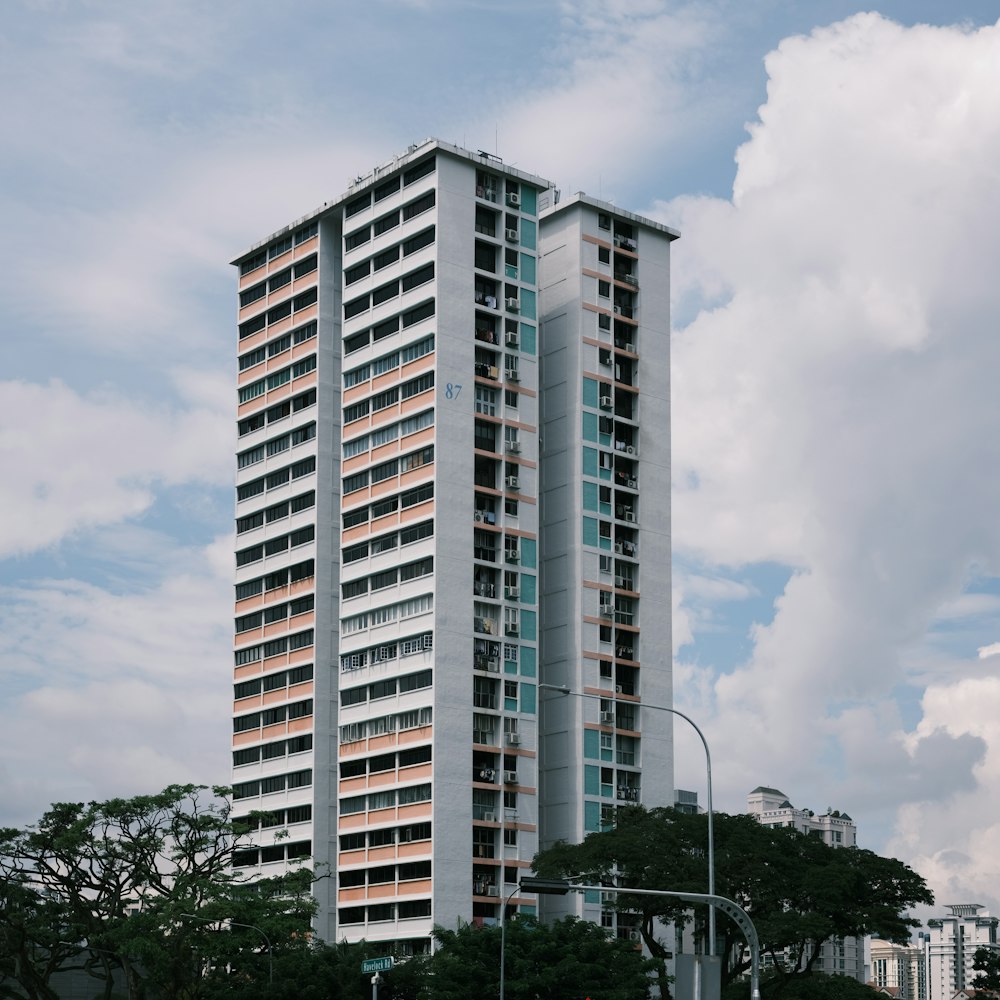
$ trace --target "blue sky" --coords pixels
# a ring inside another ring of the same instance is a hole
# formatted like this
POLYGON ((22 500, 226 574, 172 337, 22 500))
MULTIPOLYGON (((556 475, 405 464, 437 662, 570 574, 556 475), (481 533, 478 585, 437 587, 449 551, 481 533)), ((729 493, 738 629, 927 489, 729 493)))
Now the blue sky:
MULTIPOLYGON (((1000 13, 995 2, 890 2, 871 13, 839 0, 737 2, 376 0, 365 5, 322 2, 146 4, 21 0, 0 26, 0 79, 4 83, 0 297, 6 346, 0 376, 0 659, 7 709, 0 737, 0 822, 27 822, 53 800, 148 791, 174 780, 226 781, 232 562, 235 280, 227 261, 260 237, 344 191, 350 179, 428 135, 497 153, 507 162, 655 217, 683 231, 674 249, 673 395, 676 703, 703 724, 714 750, 717 806, 735 812, 756 784, 777 785, 799 806, 843 808, 859 821, 861 844, 905 858, 929 878, 941 898, 998 903, 1000 753, 1000 471, 996 261, 1000 255, 1000 13)), ((678 729, 677 784, 703 791, 699 748, 678 729)))

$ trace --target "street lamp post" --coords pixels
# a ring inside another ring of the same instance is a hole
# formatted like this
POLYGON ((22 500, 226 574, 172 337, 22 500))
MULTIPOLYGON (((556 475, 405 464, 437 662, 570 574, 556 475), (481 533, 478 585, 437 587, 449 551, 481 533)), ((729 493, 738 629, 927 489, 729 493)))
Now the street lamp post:
POLYGON ((693 903, 706 903, 721 910, 735 921, 746 938, 751 954, 751 1000, 760 1000, 759 978, 760 952, 759 938, 754 924, 748 913, 734 901, 718 895, 675 891, 579 884, 565 879, 554 879, 526 877, 520 881, 520 891, 547 894, 565 894, 571 891, 578 892, 597 891, 619 894, 665 896, 693 903))
MULTIPOLYGON (((705 752, 706 762, 707 788, 708 896, 714 896, 715 892, 714 826, 713 815, 711 754, 706 738, 698 725, 686 714, 671 707, 640 702, 640 707, 663 711, 680 717, 690 724, 700 738, 705 752)), ((539 683, 538 690, 547 690, 584 699, 601 700, 603 696, 596 694, 577 692, 563 685, 539 683)), ((709 901, 708 928, 708 956, 714 956, 716 943, 715 916, 715 906, 709 901)))
POLYGON ((261 935, 266 944, 268 960, 268 981, 269 989, 273 984, 273 958, 271 941, 266 933, 258 926, 234 921, 227 918, 219 918, 211 919, 183 912, 180 916, 185 919, 192 919, 210 924, 227 923, 232 927, 241 927, 255 931, 261 935))
MULTIPOLYGON (((518 883, 506 898, 503 903, 500 917, 501 939, 500 971, 499 994, 499 1000, 505 1000, 505 984, 506 980, 505 959, 506 933, 506 910, 512 898, 522 888, 518 883)), ((499 884, 503 885, 502 877, 499 884)))

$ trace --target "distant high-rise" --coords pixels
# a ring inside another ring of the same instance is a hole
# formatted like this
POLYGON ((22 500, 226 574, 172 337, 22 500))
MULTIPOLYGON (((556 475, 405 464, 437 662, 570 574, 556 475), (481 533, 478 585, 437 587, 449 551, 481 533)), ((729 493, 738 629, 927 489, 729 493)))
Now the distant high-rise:
POLYGON ((928 932, 924 940, 927 974, 927 1000, 952 1000, 958 991, 970 987, 976 973, 973 968, 975 953, 980 948, 995 952, 1000 951, 997 936, 998 918, 992 916, 980 904, 948 904, 949 915, 927 921, 928 932))
POLYGON ((236 813, 263 812, 251 847, 237 860, 246 871, 268 873, 304 858, 332 876, 317 883, 318 931, 325 939, 376 939, 407 953, 427 949, 433 924, 497 921, 506 899, 511 911, 534 912, 536 899, 517 895, 516 884, 539 846, 559 838, 576 839, 611 822, 617 803, 673 801, 671 716, 640 706, 671 703, 669 475, 669 243, 678 235, 661 225, 579 195, 560 203, 552 184, 491 157, 430 139, 357 179, 345 195, 272 235, 237 258, 240 302, 233 778, 236 813), (600 698, 547 698, 540 679, 600 698))

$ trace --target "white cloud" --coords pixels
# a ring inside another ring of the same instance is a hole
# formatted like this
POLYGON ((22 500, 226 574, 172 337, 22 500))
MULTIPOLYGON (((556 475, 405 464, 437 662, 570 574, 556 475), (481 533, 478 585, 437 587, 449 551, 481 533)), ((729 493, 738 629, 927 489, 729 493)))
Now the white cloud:
POLYGON ((989 645, 978 648, 977 652, 979 659, 985 659, 1000 654, 1000 641, 989 645))
MULTIPOLYGON (((1000 733, 961 724, 923 724, 910 745, 893 699, 933 658, 916 655, 936 621, 996 613, 993 598, 961 596, 972 574, 1000 574, 1000 442, 987 430, 1000 422, 994 374, 1000 364, 994 321, 1000 307, 993 263, 1000 254, 1000 193, 993 179, 1000 152, 1000 29, 906 29, 870 13, 783 42, 768 58, 768 99, 740 152, 733 202, 687 197, 658 207, 658 215, 684 233, 675 250, 675 293, 686 308, 703 305, 674 341, 674 540, 680 552, 711 567, 776 561, 795 568, 769 624, 756 626, 749 660, 716 682, 714 732, 727 755, 719 774, 731 807, 740 807, 747 791, 764 780, 821 794, 833 784, 871 804, 871 827, 885 829, 897 804, 925 799, 943 813, 974 794, 1000 733)), ((951 657, 947 669, 980 673, 969 647, 966 659, 951 657)))
MULTIPOLYGON (((0 504, 6 513, 0 528, 0 556, 25 553, 51 546, 70 534, 139 515, 153 503, 155 488, 196 481, 216 485, 231 481, 233 436, 231 413, 201 405, 189 410, 173 410, 163 405, 141 405, 110 390, 82 396, 55 379, 46 385, 17 382, 0 382, 0 456, 6 473, 0 480, 0 504)), ((202 404, 215 397, 199 383, 192 390, 202 404)))

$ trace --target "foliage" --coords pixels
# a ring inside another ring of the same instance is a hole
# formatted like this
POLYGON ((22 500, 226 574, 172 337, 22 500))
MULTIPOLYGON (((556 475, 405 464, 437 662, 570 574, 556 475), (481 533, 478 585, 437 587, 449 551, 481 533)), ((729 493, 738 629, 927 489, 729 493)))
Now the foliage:
POLYGON ((985 989, 1000 990, 1000 953, 992 949, 978 948, 974 954, 973 969, 978 974, 972 980, 971 985, 977 989, 985 989))
MULTIPOLYGON (((905 942, 918 922, 905 916, 906 909, 916 904, 934 902, 924 880, 903 863, 855 848, 831 848, 818 839, 790 829, 765 827, 750 815, 714 814, 716 893, 738 903, 751 914, 761 941, 762 954, 770 954, 778 965, 778 990, 787 988, 785 982, 811 974, 825 938, 874 934, 885 940, 905 942)), ((535 856, 534 869, 545 876, 571 876, 585 883, 705 893, 707 885, 707 818, 666 809, 649 810, 636 806, 619 810, 615 828, 589 835, 580 845, 559 844, 535 856)), ((689 920, 683 904, 669 898, 620 895, 615 905, 621 910, 640 913, 642 938, 653 957, 665 958, 669 947, 657 938, 656 920, 689 920)), ((720 915, 717 921, 717 953, 728 957, 723 976, 727 984, 748 971, 751 957, 743 935, 731 921, 720 915)), ((696 933, 704 937, 706 908, 696 910, 696 933)), ((668 983, 661 981, 661 995, 670 996, 668 983)))
MULTIPOLYGON (((535 1000, 536 996, 552 1000, 579 1000, 587 996, 610 1000, 644 1000, 648 996, 650 963, 630 942, 611 938, 603 929, 590 922, 569 918, 544 924, 531 917, 521 916, 507 921, 505 955, 505 997, 509 1000, 535 1000)), ((501 931, 496 927, 465 926, 456 931, 435 929, 438 948, 428 964, 430 973, 420 1000, 466 1000, 470 997, 498 995, 501 931)))
POLYGON ((149 982, 165 1000, 207 998, 220 979, 267 980, 268 939, 276 957, 288 952, 306 953, 314 904, 310 893, 311 873, 303 869, 276 881, 247 882, 231 865, 233 852, 241 847, 245 829, 234 825, 222 789, 174 785, 155 795, 80 804, 55 804, 32 828, 0 830, 0 891, 6 904, 0 914, 0 996, 16 994, 15 983, 30 1000, 57 1000, 50 978, 75 955, 77 966, 100 970, 106 999, 112 996, 111 968, 120 968, 127 978, 130 998, 142 1000, 149 982))
MULTIPOLYGON (((872 1000, 875 995, 871 987, 850 977, 838 975, 814 975, 794 978, 770 976, 761 980, 762 1000, 780 997, 780 1000, 872 1000)), ((723 992, 723 1000, 750 1000, 750 986, 746 979, 730 984, 723 992)))

